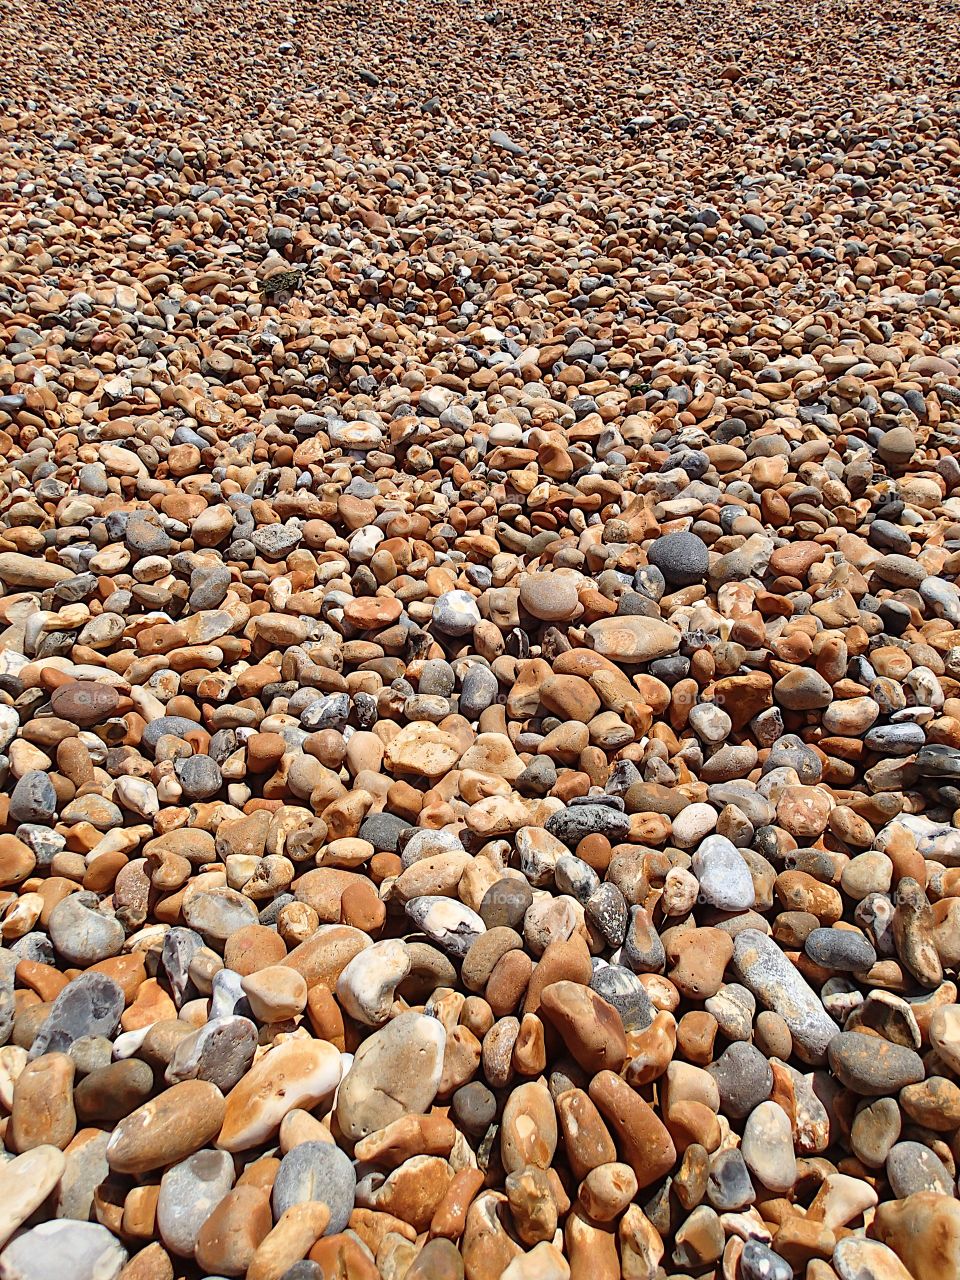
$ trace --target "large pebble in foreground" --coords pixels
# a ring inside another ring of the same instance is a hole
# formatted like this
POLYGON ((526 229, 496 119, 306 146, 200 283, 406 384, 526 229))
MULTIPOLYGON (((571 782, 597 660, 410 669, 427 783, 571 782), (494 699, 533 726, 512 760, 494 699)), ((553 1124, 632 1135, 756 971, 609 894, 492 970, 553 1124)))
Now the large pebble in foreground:
POLYGON ((406 1114, 422 1114, 429 1108, 436 1094, 442 1072, 446 1035, 443 1025, 438 1019, 412 1012, 398 1016, 364 1042, 357 1051, 353 1064, 340 1086, 337 1103, 337 1122, 344 1133, 355 1142, 406 1114))
POLYGON ((217 1087, 205 1081, 189 1080, 175 1085, 135 1110, 118 1124, 107 1146, 106 1155, 111 1169, 116 1173, 138 1174, 161 1168, 184 1159, 206 1145, 219 1131, 223 1121, 225 1105, 223 1096, 217 1087))
POLYGON ((244 1151, 264 1141, 275 1133, 285 1115, 295 1108, 310 1109, 332 1094, 340 1080, 341 1060, 339 1051, 326 1041, 292 1039, 284 1042, 263 1056, 229 1094, 218 1145, 227 1151, 244 1151))
POLYGON ((596 652, 612 660, 628 664, 644 663, 675 653, 680 646, 681 633, 669 624, 659 619, 629 615, 601 619, 587 628, 587 634, 596 652))

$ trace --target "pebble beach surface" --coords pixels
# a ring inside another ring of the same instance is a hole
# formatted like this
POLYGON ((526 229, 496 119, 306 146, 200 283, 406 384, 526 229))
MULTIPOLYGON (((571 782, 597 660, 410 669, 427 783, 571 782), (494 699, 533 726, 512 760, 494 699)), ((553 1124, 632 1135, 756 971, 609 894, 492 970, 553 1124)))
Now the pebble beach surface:
POLYGON ((960 174, 957 7, 696 1, 669 9, 619 3, 238 3, 9 0, 0 47, 0 1280, 923 1280, 960 1275, 960 174))

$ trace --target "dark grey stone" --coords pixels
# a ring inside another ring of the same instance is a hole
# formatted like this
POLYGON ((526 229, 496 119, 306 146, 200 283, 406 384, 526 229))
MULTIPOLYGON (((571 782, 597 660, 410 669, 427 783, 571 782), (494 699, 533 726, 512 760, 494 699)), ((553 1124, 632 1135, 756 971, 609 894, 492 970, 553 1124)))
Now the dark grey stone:
POLYGON ((545 825, 548 832, 561 840, 571 848, 575 848, 584 837, 591 834, 601 834, 607 837, 613 845, 619 843, 627 838, 630 828, 630 818, 622 811, 597 802, 571 806, 550 816, 545 825))
POLYGON ((706 578, 709 567, 708 547, 697 535, 689 532, 676 532, 657 538, 648 551, 648 562, 660 570, 668 584, 678 586, 702 583, 706 578))
POLYGON ((736 1042, 728 1047, 717 1060, 706 1068, 714 1077, 720 1093, 722 1111, 727 1115, 736 1119, 743 1119, 758 1105, 769 1097, 773 1087, 773 1073, 764 1054, 753 1045, 745 1042, 736 1042))
POLYGON ((396 853, 400 834, 414 825, 403 819, 388 813, 369 814, 361 824, 358 834, 360 838, 369 841, 377 852, 385 852, 396 853))
POLYGON ((804 942, 804 950, 813 961, 823 967, 836 972, 856 972, 870 969, 877 959, 876 950, 864 936, 852 930, 821 927, 813 929, 804 942))

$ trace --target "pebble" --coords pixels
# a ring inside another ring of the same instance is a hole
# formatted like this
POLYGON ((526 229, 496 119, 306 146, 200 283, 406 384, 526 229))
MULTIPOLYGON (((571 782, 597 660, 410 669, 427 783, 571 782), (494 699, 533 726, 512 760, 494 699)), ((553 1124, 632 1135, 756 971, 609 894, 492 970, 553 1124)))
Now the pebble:
POLYGON ((13 1158, 0 1168, 0 1249, 45 1199, 59 1182, 66 1168, 65 1156, 56 1146, 42 1145, 13 1158))
POLYGON ((828 1054, 831 1069, 844 1085, 858 1095, 884 1096, 923 1079, 925 1074, 922 1060, 918 1054, 905 1046, 852 1030, 834 1037, 829 1046, 828 1054))
POLYGON ((65 1275, 73 1276, 78 1280, 117 1280, 128 1258, 127 1251, 106 1227, 97 1223, 52 1220, 43 1222, 16 1237, 5 1249, 0 1260, 0 1274, 6 1280, 54 1280, 65 1275))
POLYGON ((207 1149, 199 1151, 168 1169, 161 1178, 156 1210, 157 1229, 166 1248, 179 1257, 193 1257, 200 1229, 213 1210, 233 1186, 235 1175, 233 1160, 227 1152, 207 1149))
POLYGON ((942 65, 957 22, 918 25, 905 10, 809 13, 793 2, 737 15, 696 3, 669 16, 609 9, 437 6, 421 14, 285 12, 271 23, 245 10, 159 6, 148 23, 101 6, 76 33, 36 0, 13 0, 0 120, 0 198, 12 207, 0 246, 0 1103, 7 1162, 0 1274, 167 1280, 182 1271, 253 1279, 522 1280, 714 1275, 730 1280, 956 1275, 960 929, 960 645, 960 290, 952 84, 942 65), (314 75, 318 47, 341 72, 314 75))
POLYGON ((744 1125, 741 1153, 754 1178, 769 1190, 782 1193, 791 1191, 796 1183, 798 1175, 794 1153, 794 1143, 790 1120, 785 1110, 775 1101, 761 1102, 749 1115, 744 1125))
POLYGON ((757 930, 747 929, 738 933, 734 942, 734 965, 744 985, 767 1007, 782 1016, 790 1029, 795 1047, 804 1059, 815 1064, 823 1061, 828 1047, 837 1035, 839 1030, 802 976, 789 963, 775 943, 757 930))
POLYGON ((410 1012, 393 1019, 362 1043, 339 1087, 336 1110, 338 1123, 345 1134, 355 1139, 365 1137, 403 1115, 424 1113, 432 1103, 440 1082, 446 1038, 445 1026, 437 1019, 410 1012))
POLYGON ((706 903, 725 911, 738 911, 753 907, 755 900, 755 891, 749 867, 735 846, 722 835, 711 835, 702 841, 692 858, 691 868, 699 883, 699 891, 706 903))
POLYGON ((707 1068, 716 1082, 724 1114, 737 1119, 743 1119, 770 1096, 774 1083, 774 1077, 770 1065, 760 1050, 746 1042, 738 1041, 728 1046, 707 1068))
POLYGON ((317 1200, 327 1206, 330 1215, 325 1234, 335 1235, 345 1229, 354 1207, 357 1176, 350 1159, 333 1144, 325 1141, 308 1141, 298 1144, 282 1158, 273 1183, 272 1200, 275 1217, 279 1219, 295 1205, 317 1200))

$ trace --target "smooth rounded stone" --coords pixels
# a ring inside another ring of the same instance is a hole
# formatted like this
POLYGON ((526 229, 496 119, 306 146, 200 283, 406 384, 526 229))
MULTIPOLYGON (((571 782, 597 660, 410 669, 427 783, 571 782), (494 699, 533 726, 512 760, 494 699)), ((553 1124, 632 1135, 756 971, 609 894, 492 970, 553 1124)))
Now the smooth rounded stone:
POLYGON ((733 1149, 719 1152, 710 1160, 706 1189, 706 1193, 712 1207, 719 1212, 739 1211, 754 1202, 756 1194, 741 1150, 733 1149))
POLYGON ((74 1064, 72 1059, 61 1053, 49 1053, 33 1061, 20 1061, 12 1090, 8 1082, 7 1105, 10 1111, 6 1140, 12 1150, 22 1153, 42 1145, 54 1145, 63 1150, 76 1134, 77 1122, 73 1100, 74 1064))
POLYGON ((478 937, 487 930, 483 919, 469 907, 455 899, 441 896, 434 897, 423 896, 412 899, 405 904, 405 910, 410 920, 444 951, 463 959, 478 937))
POLYGON ((0 1275, 5 1280, 62 1280, 65 1276, 75 1280, 117 1280, 127 1260, 127 1252, 110 1231, 99 1223, 55 1220, 41 1223, 18 1236, 8 1244, 0 1261, 0 1275))
POLYGON ((689 848, 704 840, 717 825, 718 814, 711 804, 690 804, 673 819, 671 835, 674 843, 684 849, 689 848))
POLYGON ((389 939, 377 943, 361 952, 348 962, 337 980, 336 993, 339 1003, 345 1012, 366 1026, 378 1026, 387 1021, 394 1001, 396 989, 410 971, 411 959, 405 943, 397 939, 389 939))
POLYGON ((101 723, 113 714, 119 704, 119 695, 115 689, 108 685, 85 680, 79 680, 56 688, 51 695, 51 707, 55 715, 76 725, 85 727, 101 723))
POLYGON ((345 1153, 332 1143, 317 1141, 309 1141, 297 1145, 283 1157, 273 1185, 272 1200, 274 1215, 277 1219, 294 1205, 310 1201, 319 1201, 327 1205, 330 1212, 330 1220, 324 1234, 333 1235, 345 1230, 354 1207, 357 1177, 353 1164, 345 1153))
POLYGON ((755 890, 749 867, 735 846, 722 835, 711 835, 701 842, 692 859, 691 868, 699 883, 699 890, 705 902, 724 911, 738 911, 751 908, 755 901, 755 890))
POLYGON ((741 1280, 792 1280, 794 1272, 790 1263, 758 1239, 747 1239, 744 1244, 739 1263, 741 1280))
POLYGON ((499 694, 499 680, 489 668, 478 664, 469 668, 462 678, 458 702, 458 713, 471 722, 479 719, 483 711, 495 702, 499 694))
POLYGON ((707 1069, 716 1082, 720 1094, 721 1108, 726 1115, 739 1119, 746 1117, 763 1102, 770 1097, 774 1083, 774 1076, 767 1059, 754 1045, 744 1042, 737 1042, 728 1046, 716 1060, 708 1065, 707 1069))
POLYGON ((875 1236, 893 1250, 907 1266, 915 1280, 921 1277, 957 1274, 960 1263, 960 1204, 954 1196, 949 1197, 921 1191, 904 1199, 883 1202, 877 1206, 872 1230, 875 1236))
POLYGON ((514 781, 514 788, 520 795, 540 797, 547 795, 556 785, 558 777, 557 769, 552 759, 545 755, 534 757, 514 781))
POLYGON ((480 905, 479 913, 488 930, 500 927, 505 927, 518 930, 522 928, 523 920, 526 913, 533 901, 533 891, 527 881, 513 877, 503 877, 490 886, 486 891, 480 905))
POLYGON ((497 1098, 488 1087, 479 1081, 472 1081, 456 1090, 452 1100, 452 1110, 459 1125, 468 1134, 475 1137, 485 1134, 494 1120, 497 1112, 497 1098))
POLYGON ((929 1023, 929 1037, 931 1045, 946 1065, 955 1073, 960 1073, 960 1007, 953 1005, 945 1005, 935 1011, 929 1023))
POLYGON ((630 824, 628 815, 620 810, 606 805, 588 803, 582 805, 572 806, 551 815, 545 825, 546 831, 574 850, 582 839, 590 835, 603 835, 614 845, 625 839, 629 833, 630 824))
POLYGON ((308 992, 307 984, 303 976, 287 966, 273 964, 241 978, 241 985, 255 1019, 265 1024, 287 1021, 298 1016, 306 1007, 308 992))
POLYGON ((188 1080, 206 1081, 214 1085, 225 1095, 243 1078, 253 1061, 257 1045, 257 1027, 251 1020, 240 1016, 227 1015, 222 1017, 212 1017, 195 1032, 181 1039, 175 1048, 165 1072, 165 1079, 168 1084, 175 1084, 188 1080))
POLYGON ((364 1041, 356 1051, 352 1065, 342 1080, 337 1094, 336 1117, 343 1134, 356 1141, 407 1114, 424 1114, 434 1100, 442 1073, 446 1035, 443 1024, 437 1019, 413 1012, 400 1014, 364 1041))
POLYGON ((926 736, 922 726, 908 723, 877 726, 868 731, 864 738, 864 746, 869 750, 883 755, 906 756, 925 746, 926 736))
POLYGON ((195 1256, 202 1273, 209 1278, 219 1275, 244 1275, 250 1267, 258 1247, 270 1231, 272 1222, 267 1191, 259 1185, 241 1184, 226 1194, 202 1225, 198 1237, 195 1256))
POLYGON ((464 1274, 463 1261, 457 1246, 451 1241, 438 1236, 427 1242, 414 1260, 406 1275, 405 1280, 463 1280, 464 1274))
POLYGON ((550 622, 570 620, 578 612, 578 583, 576 577, 554 572, 548 573, 525 574, 520 580, 519 595, 521 606, 536 619, 550 622))
POLYGON ((618 616, 614 618, 604 618, 587 627, 587 635, 594 650, 601 655, 614 661, 629 664, 645 663, 675 653, 680 646, 681 634, 668 623, 656 618, 640 616, 618 616))
POLYGON ((468 591, 458 589, 447 592, 438 597, 433 607, 432 621, 440 631, 453 636, 463 636, 471 633, 481 621, 481 615, 476 600, 468 591))
POLYGON ((411 824, 403 819, 388 813, 369 814, 361 824, 358 834, 359 839, 368 841, 379 852, 397 853, 400 838, 404 832, 413 829, 411 824))
POLYGON ((256 907, 252 901, 233 889, 224 887, 199 891, 185 896, 182 912, 187 925, 201 935, 206 943, 216 946, 221 945, 233 934, 245 927, 257 923, 258 915, 256 907))
POLYGON ((704 1001, 704 1009, 715 1018, 720 1030, 726 1038, 732 1041, 746 1041, 751 1038, 756 1005, 753 994, 736 982, 722 985, 717 994, 704 1001))
POLYGON ((190 1080, 173 1086, 123 1118, 115 1129, 108 1144, 106 1154, 111 1170, 119 1173, 140 1174, 172 1164, 189 1156, 212 1140, 220 1132, 225 1106, 223 1096, 215 1086, 206 1082, 190 1080))
POLYGON ((97 1189, 111 1174, 106 1158, 106 1148, 110 1135, 107 1131, 88 1129, 77 1135, 65 1152, 66 1167, 59 1181, 54 1198, 55 1208, 54 1217, 86 1221, 90 1219, 97 1189))
POLYGON ((753 1176, 767 1189, 777 1192, 792 1191, 798 1177, 791 1124, 788 1115, 776 1101, 766 1101, 757 1106, 749 1115, 744 1126, 741 1153, 753 1176))
POLYGON ((831 1260, 833 1268, 840 1280, 915 1280, 914 1276, 892 1250, 880 1241, 850 1236, 838 1241, 831 1260))
POLYGON ((627 1046, 622 1022, 617 1011, 588 987, 568 980, 547 985, 541 992, 540 1016, 548 1019, 558 1033, 574 1059, 590 1074, 606 1069, 619 1071, 626 1057, 627 1046))
POLYGON ((828 928, 815 928, 804 940, 804 951, 816 963, 827 969, 838 972, 860 972, 868 970, 877 960, 876 951, 864 936, 850 929, 828 928))
POLYGON ((844 1086, 861 1095, 872 1096, 885 1096, 896 1092, 904 1086, 923 1080, 925 1074, 923 1062, 919 1055, 911 1049, 864 1033, 851 1031, 838 1034, 830 1043, 828 1053, 830 1068, 844 1086))
POLYGON ((154 1088, 153 1070, 146 1063, 133 1058, 114 1062, 88 1074, 74 1089, 74 1103, 79 1121, 84 1124, 111 1123, 123 1118, 148 1099, 154 1088))
POLYGON ((451 832, 412 827, 408 827, 397 842, 403 868, 407 869, 418 861, 447 852, 465 852, 459 837, 451 832))
POLYGON ((51 912, 48 925, 50 938, 58 953, 70 965, 85 968, 100 961, 119 954, 125 940, 125 933, 122 923, 114 916, 98 911, 99 901, 94 893, 81 892, 71 894, 56 905, 51 912))
POLYGON ((611 883, 604 883, 589 897, 584 905, 586 918, 602 935, 608 946, 616 948, 624 942, 629 922, 629 911, 623 894, 617 886, 611 883))
POLYGON ((235 1174, 233 1157, 227 1152, 207 1149, 199 1151, 168 1169, 161 1179, 156 1211, 157 1229, 165 1247, 178 1256, 189 1258, 193 1256, 200 1229, 213 1210, 233 1186, 235 1174))
POLYGON ((184 797, 190 800, 203 800, 215 795, 222 785, 223 781, 220 769, 216 762, 208 756, 196 755, 175 761, 175 775, 182 789, 184 797))
POLYGON ((803 1060, 816 1065, 824 1060, 828 1047, 839 1030, 813 991, 772 939, 753 928, 739 932, 734 941, 733 968, 743 983, 765 1007, 781 1014, 790 1029, 796 1051, 803 1060))
POLYGON ((879 1097, 863 1104, 858 1109, 852 1121, 850 1140, 852 1153, 869 1168, 878 1168, 884 1164, 888 1154, 900 1135, 902 1123, 901 1112, 895 1098, 879 1097))
POLYGON ((66 1160, 60 1148, 50 1145, 41 1145, 16 1157, 0 1166, 0 1249, 20 1226, 25 1222, 58 1184, 66 1168, 66 1160))
POLYGON ((654 1010, 647 989, 636 975, 622 965, 600 964, 594 961, 594 968, 590 983, 591 989, 619 1013, 626 1031, 642 1031, 652 1023, 654 1010))
POLYGON ((277 1131, 283 1118, 289 1111, 299 1108, 308 1110, 332 1096, 341 1080, 342 1064, 339 1052, 333 1044, 319 1040, 292 1038, 277 1044, 257 1060, 230 1092, 227 1098, 217 1145, 230 1152, 243 1152, 267 1140, 277 1131))
POLYGON ((949 1195, 954 1193, 953 1181, 950 1174, 936 1154, 928 1147, 919 1142, 903 1141, 895 1144, 888 1153, 885 1164, 885 1172, 895 1197, 899 1199, 923 1191, 949 1195))
POLYGON ((45 1020, 39 1030, 29 1051, 31 1060, 49 1052, 68 1052, 74 1043, 84 1037, 111 1037, 117 1028, 125 1003, 124 993, 120 985, 105 973, 88 972, 80 975, 63 988, 52 1004, 45 1020))
POLYGON ((647 553, 648 562, 660 570, 667 583, 673 586, 684 586, 704 582, 709 568, 709 558, 707 546, 698 535, 688 532, 679 532, 661 536, 654 541, 647 553))
POLYGON ((10 796, 9 811, 10 820, 15 823, 34 823, 47 824, 52 822, 55 817, 58 805, 56 792, 52 783, 46 774, 38 770, 30 770, 21 776, 14 787, 10 796))

